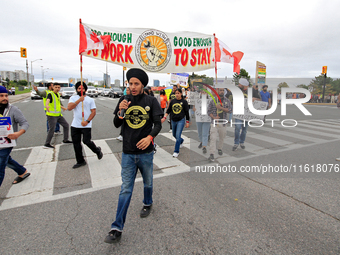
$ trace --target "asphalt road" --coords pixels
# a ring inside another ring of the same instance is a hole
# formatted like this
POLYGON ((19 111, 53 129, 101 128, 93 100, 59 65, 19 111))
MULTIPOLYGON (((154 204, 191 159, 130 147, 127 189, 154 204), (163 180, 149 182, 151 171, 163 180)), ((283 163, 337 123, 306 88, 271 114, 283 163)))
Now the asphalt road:
MULTIPOLYGON (((122 238, 120 244, 110 245, 103 242, 114 218, 120 189, 118 185, 91 191, 88 170, 74 171, 70 168, 74 162, 73 149, 65 145, 61 146, 54 185, 54 192, 66 194, 71 191, 76 191, 75 195, 8 209, 0 211, 1 222, 0 245, 1 254, 340 254, 340 189, 339 180, 340 172, 308 172, 263 174, 241 173, 217 173, 195 172, 195 166, 207 165, 205 159, 194 151, 194 147, 196 136, 194 123, 190 131, 182 134, 193 139, 190 146, 181 150, 179 160, 192 168, 188 171, 163 177, 160 173, 163 169, 155 171, 154 188, 154 204, 152 214, 143 220, 139 216, 143 197, 141 180, 136 183, 122 238), (92 192, 80 192, 87 189, 92 192)), ((267 122, 265 129, 249 129, 249 136, 246 141, 262 146, 263 150, 231 152, 232 143, 225 145, 226 163, 221 165, 234 167, 238 170, 247 166, 297 166, 308 167, 330 164, 334 167, 338 162, 334 159, 339 156, 339 123, 330 123, 330 120, 339 120, 339 110, 333 106, 306 106, 313 116, 305 116, 293 106, 288 106, 288 116, 280 116, 279 108, 270 118, 277 119, 294 119, 303 125, 305 133, 291 129, 287 130, 279 126, 271 128, 267 122), (262 136, 269 138, 262 143, 255 138, 262 136), (288 145, 279 145, 282 140, 293 141, 288 145)), ((27 148, 43 145, 46 135, 45 118, 41 102, 25 100, 16 104, 31 123, 29 131, 21 137, 12 157, 24 163, 29 153, 27 148)), ((110 139, 118 136, 119 131, 112 126, 112 112, 118 100, 96 99, 97 111, 92 132, 94 141, 105 140, 118 158, 122 143, 110 139)), ((173 150, 173 142, 165 135, 169 129, 167 123, 157 139, 160 148, 169 153, 173 150)), ((15 177, 13 171, 7 169, 5 182, 0 189, 0 203, 6 202, 11 180, 15 177)), ((73 114, 68 112, 64 115, 70 123, 73 114)), ((53 143, 60 144, 62 138, 58 135, 53 143)), ((233 129, 228 128, 228 136, 232 136, 233 129)))

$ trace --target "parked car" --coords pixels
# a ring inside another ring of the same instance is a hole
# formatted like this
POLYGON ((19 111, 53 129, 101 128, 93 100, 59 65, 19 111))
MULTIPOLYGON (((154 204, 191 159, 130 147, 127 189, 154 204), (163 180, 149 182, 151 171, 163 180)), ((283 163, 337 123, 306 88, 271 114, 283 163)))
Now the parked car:
POLYGON ((113 88, 109 91, 108 95, 109 97, 118 98, 122 96, 123 95, 123 91, 119 88, 113 88))
MULTIPOLYGON (((32 90, 31 94, 31 98, 32 100, 37 99, 42 99, 42 97, 37 94, 35 90, 32 90)), ((42 87, 38 87, 38 91, 43 91, 47 89, 48 88, 42 87)))
POLYGON ((97 89, 93 86, 88 86, 88 88, 86 94, 91 97, 98 97, 98 93, 97 89))
POLYGON ((76 92, 74 88, 72 87, 64 87, 60 90, 59 94, 60 92, 61 97, 65 99, 65 98, 69 98, 73 95, 77 93, 76 92))
POLYGON ((107 88, 106 88, 102 90, 101 95, 102 96, 109 96, 109 93, 111 89, 107 88))

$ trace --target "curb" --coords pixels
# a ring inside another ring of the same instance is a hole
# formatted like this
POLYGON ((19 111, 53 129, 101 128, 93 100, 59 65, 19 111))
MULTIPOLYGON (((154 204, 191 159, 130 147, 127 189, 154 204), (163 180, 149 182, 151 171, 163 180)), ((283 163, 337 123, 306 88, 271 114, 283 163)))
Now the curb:
POLYGON ((9 95, 9 103, 15 103, 22 100, 30 97, 30 92, 28 93, 26 93, 18 95, 9 95))

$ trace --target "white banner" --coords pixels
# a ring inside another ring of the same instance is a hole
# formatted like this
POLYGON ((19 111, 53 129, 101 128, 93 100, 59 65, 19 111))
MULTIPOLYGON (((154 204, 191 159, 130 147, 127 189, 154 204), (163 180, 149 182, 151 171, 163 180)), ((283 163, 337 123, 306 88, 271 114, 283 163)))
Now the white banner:
POLYGON ((178 84, 182 87, 188 88, 187 87, 189 86, 188 82, 189 74, 187 73, 171 73, 170 84, 174 85, 178 85, 178 84))
MULTIPOLYGON (((233 114, 233 118, 247 121, 252 120, 264 120, 265 115, 258 115, 254 114, 249 110, 248 103, 248 99, 245 98, 244 101, 244 115, 233 114)), ((268 105, 268 102, 265 102, 257 100, 253 102, 253 104, 254 108, 258 110, 266 110, 268 105)))
POLYGON ((86 24, 81 23, 97 35, 110 35, 111 39, 110 43, 102 50, 97 49, 83 52, 82 55, 113 63, 130 68, 141 68, 148 72, 173 73, 194 72, 214 68, 215 64, 214 40, 214 36, 205 34, 190 32, 183 32, 169 33, 153 29, 114 28, 86 24))

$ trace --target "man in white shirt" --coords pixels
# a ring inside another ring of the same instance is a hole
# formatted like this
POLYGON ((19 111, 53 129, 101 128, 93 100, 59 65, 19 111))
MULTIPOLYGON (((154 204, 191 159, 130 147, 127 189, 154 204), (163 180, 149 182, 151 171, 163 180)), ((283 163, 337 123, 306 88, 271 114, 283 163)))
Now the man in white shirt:
POLYGON ((101 148, 96 146, 94 142, 91 139, 91 135, 92 121, 96 114, 96 106, 94 100, 86 95, 87 86, 83 81, 83 86, 81 86, 81 82, 77 82, 75 86, 77 94, 72 96, 69 100, 68 106, 67 108, 69 111, 74 110, 73 119, 71 126, 71 134, 77 163, 72 167, 77 168, 86 165, 86 162, 82 153, 81 137, 83 134, 83 143, 87 145, 97 156, 99 160, 103 157, 103 153, 101 152, 101 148), (84 119, 82 116, 82 101, 84 106, 84 119), (81 92, 83 89, 83 96, 81 96, 81 92))

